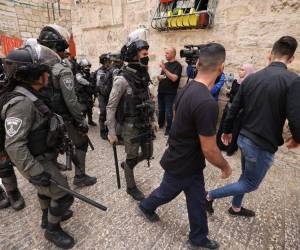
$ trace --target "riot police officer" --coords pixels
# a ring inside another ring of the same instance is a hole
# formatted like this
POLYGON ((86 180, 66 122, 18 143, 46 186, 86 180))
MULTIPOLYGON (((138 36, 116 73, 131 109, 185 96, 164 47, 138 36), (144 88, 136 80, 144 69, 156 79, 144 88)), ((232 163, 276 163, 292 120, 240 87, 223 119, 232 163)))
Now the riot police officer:
POLYGON ((99 56, 99 63, 103 65, 97 70, 96 77, 96 83, 98 94, 98 98, 100 113, 99 119, 100 133, 101 138, 105 140, 107 139, 107 128, 105 124, 106 118, 106 107, 108 102, 109 96, 112 86, 110 81, 109 80, 109 72, 111 64, 111 60, 109 58, 109 54, 106 53, 99 56))
MULTIPOLYGON (((10 206, 17 211, 23 209, 25 206, 25 202, 18 188, 17 179, 14 171, 13 166, 10 161, 8 161, 4 146, 4 140, 2 143, 0 140, 0 177, 5 188, 5 190, 0 187, 0 209, 5 208, 10 206)), ((0 69, 0 94, 2 90, 3 91, 6 84, 6 78, 2 63, 2 59, 1 58, 0 69)), ((4 136, 4 131, 0 132, 4 136)))
MULTIPOLYGON (((97 181, 96 177, 91 177, 87 175, 85 169, 86 155, 88 147, 88 125, 81 111, 80 104, 78 103, 74 87, 74 77, 70 68, 62 62, 53 66, 52 71, 52 77, 49 82, 48 86, 43 92, 43 94, 49 97, 54 111, 63 117, 64 120, 67 125, 68 132, 76 148, 76 162, 74 158, 75 168, 75 175, 73 184, 79 186, 87 186, 95 184, 97 181)), ((54 24, 52 25, 48 25, 43 28, 39 36, 38 41, 41 44, 53 50, 63 59, 65 55, 65 50, 69 47, 68 40, 69 35, 67 30, 60 26, 54 24)))
POLYGON ((134 167, 141 161, 145 159, 149 160, 152 156, 153 150, 153 142, 151 136, 153 129, 157 127, 154 117, 154 109, 153 104, 150 99, 149 88, 150 78, 148 72, 148 63, 149 59, 148 54, 149 45, 146 41, 139 39, 130 42, 122 48, 122 55, 128 64, 122 68, 121 72, 115 77, 109 100, 107 107, 107 113, 108 139, 111 144, 117 143, 116 128, 118 122, 122 127, 122 136, 124 141, 126 156, 126 161, 121 165, 124 168, 127 187, 127 193, 132 196, 135 200, 142 200, 145 196, 136 186, 134 175, 134 167), (138 152, 141 147, 141 153, 138 152))
POLYGON ((82 59, 79 63, 79 71, 76 75, 76 87, 75 87, 78 100, 82 108, 83 115, 88 117, 88 124, 92 126, 96 126, 97 124, 93 121, 92 117, 93 113, 93 106, 94 104, 93 100, 93 96, 95 93, 95 86, 93 86, 90 72, 91 66, 90 62, 86 59, 82 59))
POLYGON ((109 70, 108 81, 110 81, 110 83, 112 87, 113 80, 115 76, 117 76, 124 64, 124 61, 123 61, 120 53, 111 53, 110 52, 109 57, 111 61, 111 66, 109 70))
MULTIPOLYGON (((33 184, 37 191, 41 207, 43 211, 42 226, 46 227, 45 234, 45 238, 61 248, 71 248, 74 244, 74 239, 60 227, 60 223, 63 218, 68 220, 72 215, 72 211, 68 210, 73 202, 73 197, 61 190, 51 183, 51 179, 68 188, 67 178, 61 174, 57 166, 57 146, 59 146, 59 141, 50 146, 48 142, 49 138, 50 123, 59 117, 52 113, 40 95, 40 90, 48 84, 48 72, 50 72, 50 66, 60 62, 58 55, 46 47, 39 45, 32 46, 28 46, 12 51, 5 60, 4 68, 8 79, 8 84, 5 91, 1 94, 1 117, 2 123, 5 129, 5 149, 9 157, 18 170, 29 182, 33 184)), ((58 129, 53 132, 59 133, 58 129)))

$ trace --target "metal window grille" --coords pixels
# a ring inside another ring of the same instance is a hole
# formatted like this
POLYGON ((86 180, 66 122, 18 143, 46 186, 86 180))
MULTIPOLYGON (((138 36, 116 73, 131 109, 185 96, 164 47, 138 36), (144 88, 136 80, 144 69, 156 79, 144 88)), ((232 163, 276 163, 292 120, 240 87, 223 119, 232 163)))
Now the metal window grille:
POLYGON ((175 0, 165 1, 159 0, 157 6, 156 10, 152 18, 151 23, 152 28, 161 31, 177 30, 196 29, 203 29, 212 27, 218 0, 175 0))

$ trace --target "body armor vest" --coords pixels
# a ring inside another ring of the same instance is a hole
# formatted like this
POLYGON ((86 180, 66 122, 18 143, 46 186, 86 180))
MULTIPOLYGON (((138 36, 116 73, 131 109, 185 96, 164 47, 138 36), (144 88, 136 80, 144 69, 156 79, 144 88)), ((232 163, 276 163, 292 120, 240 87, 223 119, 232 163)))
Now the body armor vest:
POLYGON ((121 124, 125 122, 132 123, 137 126, 145 126, 145 123, 149 123, 149 119, 152 108, 150 102, 150 98, 148 88, 148 84, 147 80, 139 77, 133 72, 132 72, 130 68, 123 68, 119 74, 119 76, 123 76, 127 81, 132 91, 126 91, 125 95, 122 97, 117 110, 117 121, 121 124))
POLYGON ((82 84, 77 78, 77 75, 76 75, 75 80, 75 89, 79 104, 80 103, 87 104, 91 102, 93 102, 93 95, 95 91, 94 92, 93 86, 91 81, 91 77, 82 72, 80 72, 76 74, 78 74, 80 74, 83 79, 89 82, 89 85, 82 84))
MULTIPOLYGON (((35 106, 38 110, 43 116, 48 117, 43 123, 41 123, 39 127, 29 133, 28 138, 28 143, 27 145, 30 152, 35 157, 39 155, 56 151, 56 147, 62 142, 57 140, 57 145, 52 145, 50 146, 48 142, 50 138, 49 139, 50 123, 51 119, 55 118, 54 114, 50 110, 41 99, 39 99, 33 94, 28 90, 22 87, 17 87, 15 90, 9 93, 6 98, 6 104, 10 100, 18 96, 25 96, 29 98, 33 102, 35 106)), ((1 143, 4 150, 5 136, 3 141, 3 143, 1 139, 1 143)), ((57 133, 61 133, 59 130, 57 133)))
POLYGON ((62 116, 63 118, 68 120, 72 117, 67 107, 65 102, 58 82, 57 84, 53 76, 49 77, 49 81, 48 85, 41 90, 41 95, 42 95, 49 100, 51 106, 51 110, 53 110, 53 112, 58 114, 62 116))

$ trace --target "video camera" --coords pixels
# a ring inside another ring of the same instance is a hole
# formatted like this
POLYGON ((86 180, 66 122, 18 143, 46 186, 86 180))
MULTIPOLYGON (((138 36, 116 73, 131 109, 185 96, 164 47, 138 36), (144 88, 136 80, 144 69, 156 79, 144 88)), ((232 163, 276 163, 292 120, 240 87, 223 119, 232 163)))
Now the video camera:
POLYGON ((181 58, 185 58, 186 63, 189 65, 195 66, 197 62, 201 48, 205 47, 206 45, 202 44, 204 45, 184 45, 184 47, 185 49, 180 50, 180 56, 181 58))

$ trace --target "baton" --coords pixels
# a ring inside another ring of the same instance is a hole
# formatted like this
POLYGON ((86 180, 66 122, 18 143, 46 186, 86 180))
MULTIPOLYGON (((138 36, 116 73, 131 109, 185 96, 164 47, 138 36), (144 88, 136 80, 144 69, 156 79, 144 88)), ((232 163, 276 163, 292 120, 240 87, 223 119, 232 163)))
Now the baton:
POLYGON ((101 210, 106 211, 107 209, 108 208, 104 206, 95 201, 90 199, 90 198, 84 196, 72 190, 61 185, 56 181, 51 178, 50 177, 50 182, 56 186, 60 189, 73 196, 81 200, 82 201, 87 203, 101 210))
POLYGON ((119 169, 118 160, 117 153, 116 144, 113 144, 113 150, 114 154, 115 166, 117 181, 117 186, 119 190, 121 187, 120 178, 119 169))

